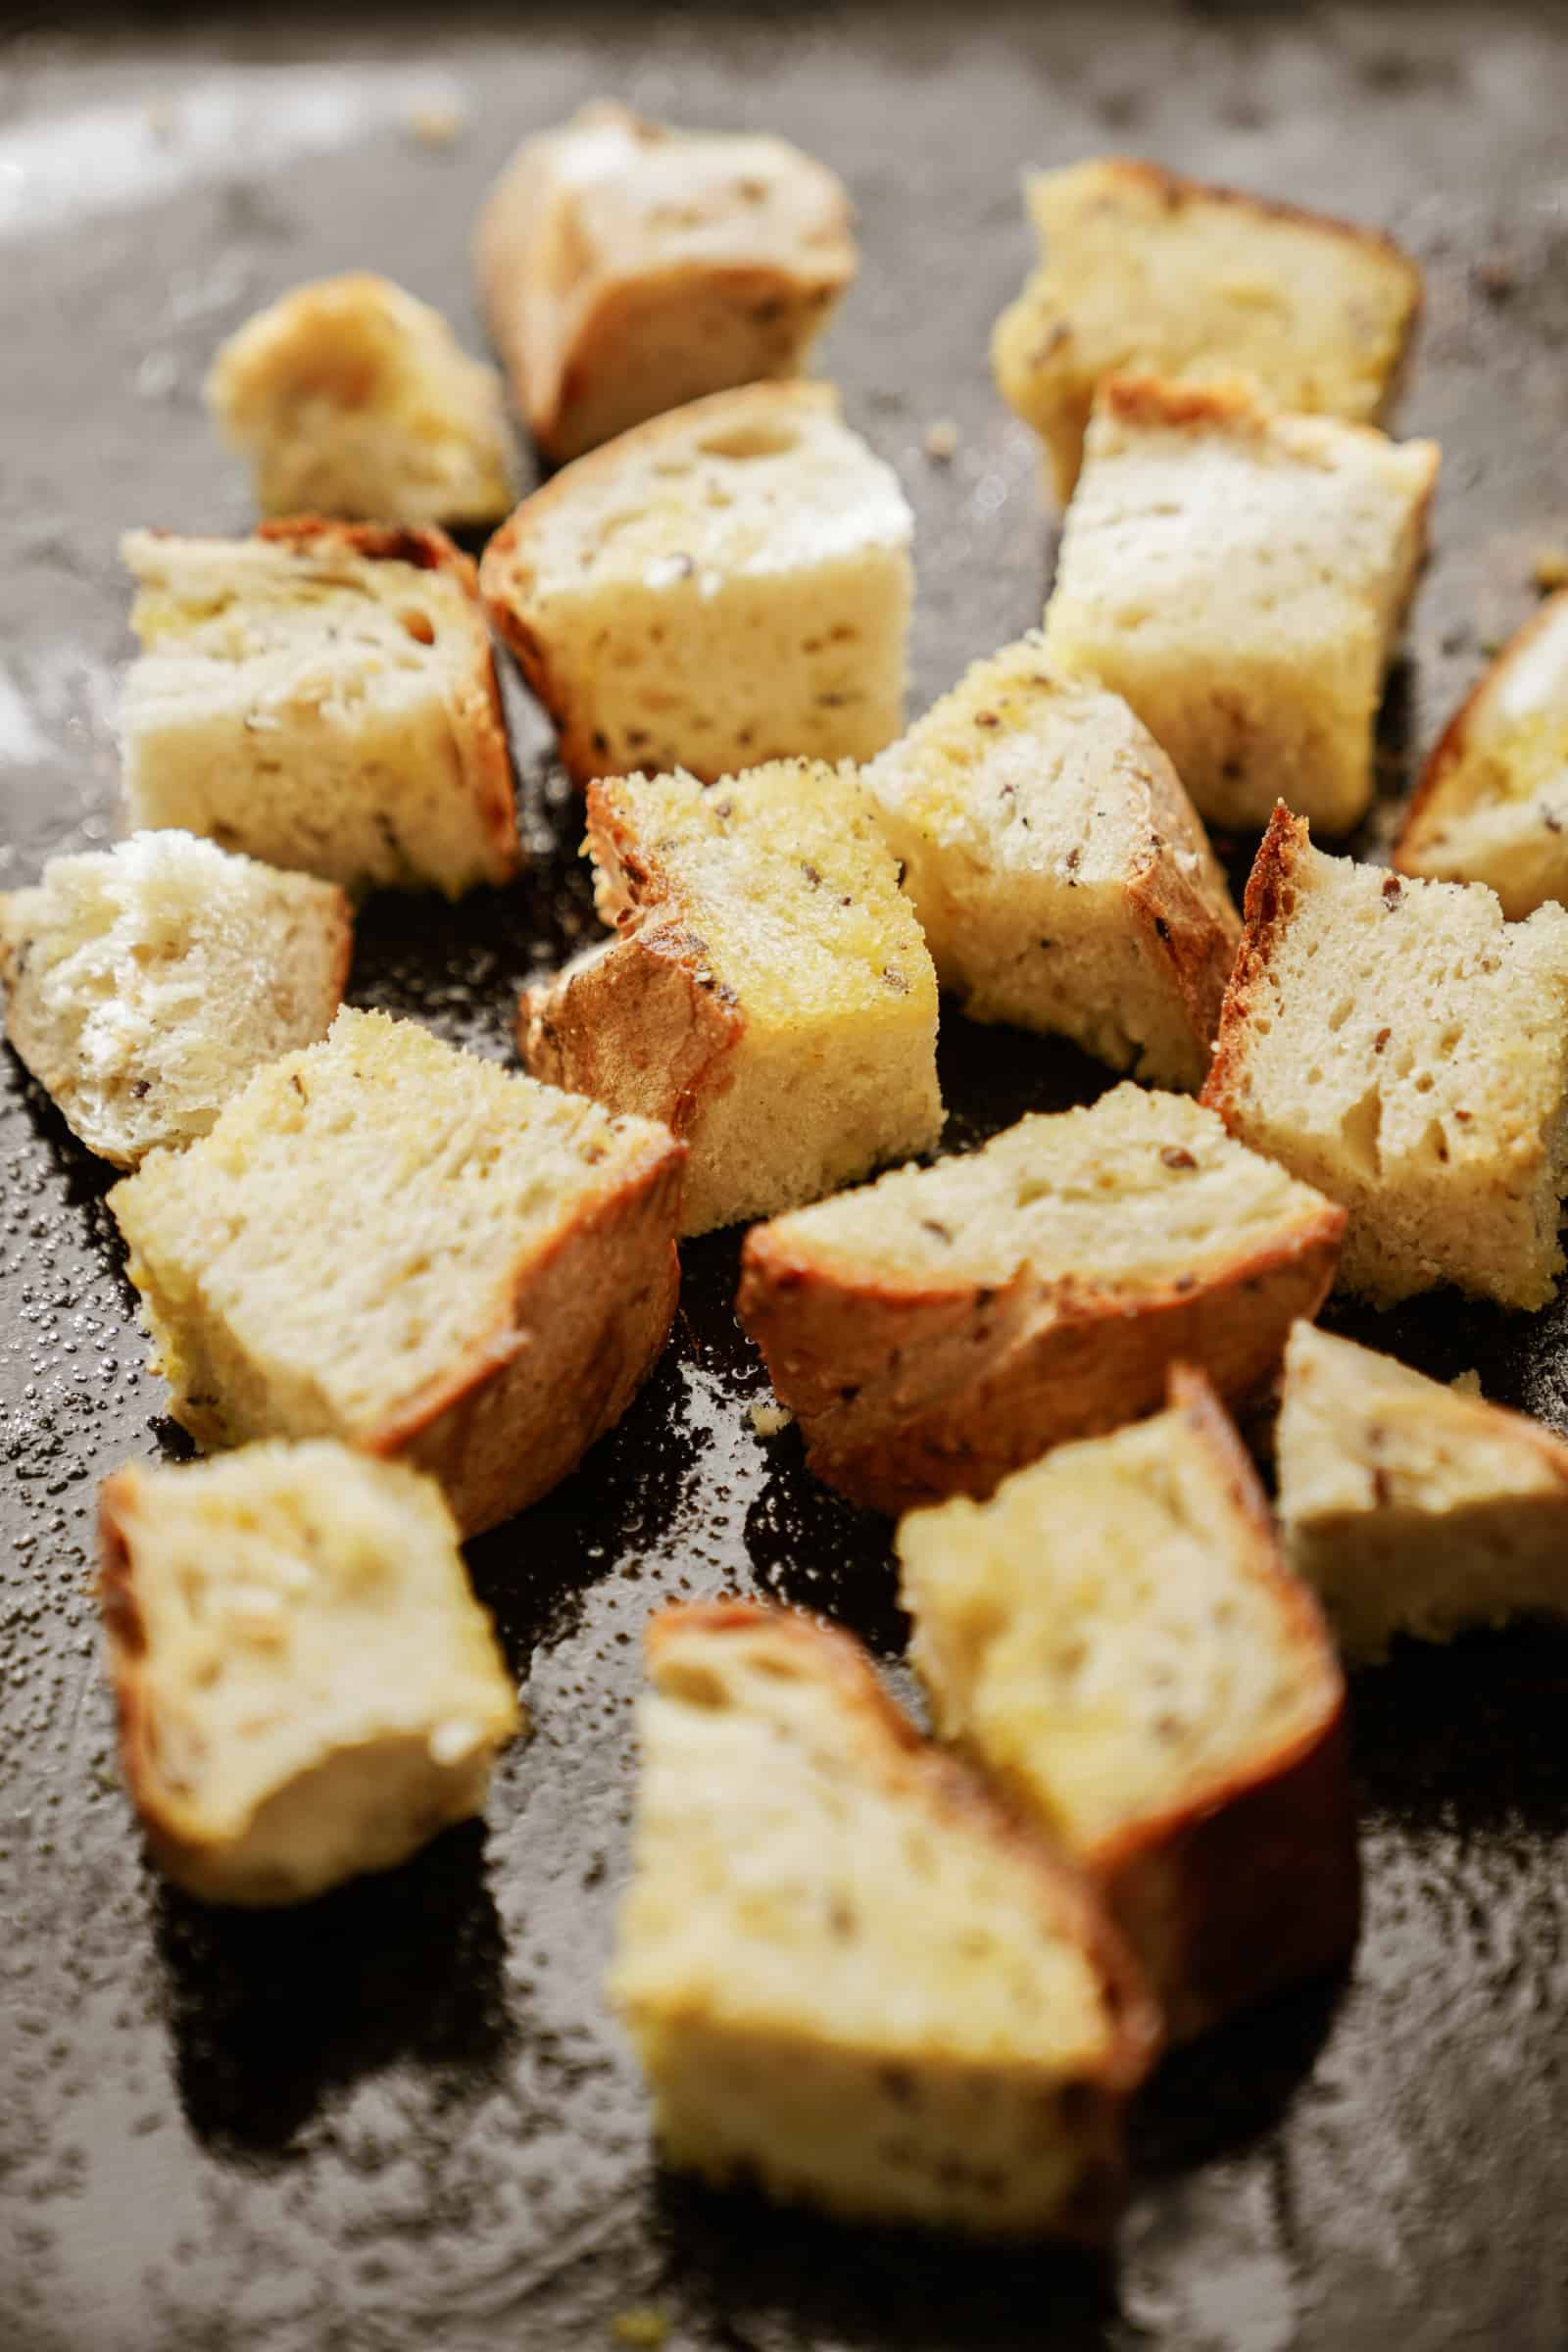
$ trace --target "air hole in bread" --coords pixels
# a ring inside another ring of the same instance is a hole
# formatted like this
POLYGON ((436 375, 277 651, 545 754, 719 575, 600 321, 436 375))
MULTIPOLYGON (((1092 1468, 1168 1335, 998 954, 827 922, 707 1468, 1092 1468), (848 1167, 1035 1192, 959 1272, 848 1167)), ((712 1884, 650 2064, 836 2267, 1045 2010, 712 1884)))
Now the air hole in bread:
POLYGON ((703 455, 737 462, 790 455, 797 447, 798 435, 794 429, 781 424, 757 421, 705 437, 695 445, 703 455))
POLYGON ((1380 1139, 1383 1110, 1382 1095, 1375 1085, 1366 1090, 1345 1113, 1341 1123, 1342 1136, 1346 1151, 1371 1178, 1381 1175, 1381 1157, 1380 1139))

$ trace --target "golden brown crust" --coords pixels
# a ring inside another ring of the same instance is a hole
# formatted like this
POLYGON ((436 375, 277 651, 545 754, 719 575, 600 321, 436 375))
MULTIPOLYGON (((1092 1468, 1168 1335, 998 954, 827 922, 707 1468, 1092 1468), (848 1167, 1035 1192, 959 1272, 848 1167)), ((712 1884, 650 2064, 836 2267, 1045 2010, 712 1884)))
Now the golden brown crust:
POLYGON ((1278 937, 1294 906, 1294 877, 1298 860, 1311 845, 1307 819, 1297 817, 1279 801, 1259 845, 1245 892, 1243 935, 1223 1003, 1209 1075, 1199 1101, 1235 1129, 1232 1102, 1250 1030, 1253 996, 1272 956, 1278 937))
POLYGON ((536 1078, 625 1111, 660 1120, 684 1141, 725 1083, 721 1067, 740 1044, 746 1024, 729 991, 700 983, 701 943, 677 923, 651 925, 617 941, 590 962, 527 989, 519 999, 515 1033, 522 1065, 536 1078))
POLYGON ((1205 1054, 1213 1041, 1241 927, 1218 870, 1190 874, 1160 853, 1165 842, 1190 838, 1197 821, 1168 760, 1152 761, 1148 780, 1149 813, 1155 832, 1142 867, 1129 878, 1126 900, 1147 961, 1165 973, 1177 993, 1194 1035, 1205 1054))
POLYGON ((1242 374, 1195 379, 1164 376, 1156 373, 1130 371, 1106 375, 1098 386, 1095 405, 1120 422, 1138 428, 1247 430, 1261 438, 1274 412, 1252 379, 1242 374))
POLYGON ((1534 615, 1509 639, 1451 714, 1423 766, 1391 856, 1395 870, 1413 875, 1420 874, 1418 838, 1431 804, 1452 771, 1469 756, 1471 731, 1484 702, 1517 658, 1568 606, 1568 588, 1546 599, 1534 615))

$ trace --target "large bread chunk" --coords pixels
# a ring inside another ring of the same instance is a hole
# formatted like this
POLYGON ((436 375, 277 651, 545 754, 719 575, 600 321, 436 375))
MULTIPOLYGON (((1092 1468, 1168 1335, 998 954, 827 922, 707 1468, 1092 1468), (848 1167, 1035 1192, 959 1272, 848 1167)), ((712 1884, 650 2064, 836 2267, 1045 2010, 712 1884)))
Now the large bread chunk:
POLYGON ((398 1864, 447 1824, 482 1810, 495 1750, 518 1730, 521 1717, 487 1617, 470 1593, 450 1512, 431 1480, 325 1441, 249 1446, 211 1464, 120 1469, 100 1489, 101 1592, 125 1775, 157 1861, 185 1889, 210 1901, 262 1905, 303 1900, 353 1875, 398 1864))
POLYGON ((1349 1217, 1339 1274, 1343 1286, 1382 1305, 1446 1282, 1507 1306, 1537 1308, 1549 1298, 1564 1261, 1558 1242, 1561 1198, 1568 1187, 1568 911, 1548 905, 1518 926, 1506 924, 1494 894, 1483 887, 1415 880, 1315 851, 1305 822, 1281 806, 1259 849, 1246 896, 1246 923, 1204 1097, 1235 1135, 1343 1204, 1349 1217))
POLYGON ((1228 1400, 1247 1397, 1277 1365, 1292 1320, 1315 1313, 1332 1282, 1345 1214, 1321 1195, 1227 1138, 1219 1119, 1188 1099, 1121 1084, 1089 1108, 1027 1117, 975 1153, 887 1175, 872 1185, 753 1229, 744 1248, 738 1311, 764 1355, 775 1392, 800 1419, 812 1470, 855 1499, 891 1512, 955 1494, 986 1496, 1005 1475, 1062 1441, 1110 1429, 1158 1407, 1174 1360, 1199 1364, 1228 1400))
POLYGON ((314 514, 411 526, 492 523, 506 513, 516 496, 501 383, 495 369, 465 355, 442 315, 383 277, 358 271, 298 286, 253 318, 220 348, 205 386, 207 405, 225 442, 251 463, 261 512, 275 515, 314 514))
POLYGON ((1288 1558, 1322 1599, 1347 1656, 1360 1661, 1382 1658, 1396 1633, 1441 1642, 1469 1627, 1497 1625, 1519 1614, 1568 1614, 1568 1444, 1531 1419, 1447 1388, 1370 1348, 1300 1324, 1290 1337, 1277 1437, 1280 1511, 1288 1558))
POLYGON ((1431 878, 1484 882, 1496 892, 1507 917, 1521 919, 1546 901, 1568 902, 1568 590, 1551 598, 1507 646, 1446 729, 1426 766, 1394 857, 1399 870, 1431 878))
POLYGON ((937 988, 932 963, 866 798, 851 771, 783 761, 706 787, 685 774, 593 784, 588 799, 588 837, 601 911, 619 926, 618 940, 523 995, 518 1021, 519 1050, 533 1074, 620 1109, 661 1120, 689 1145, 681 1230, 689 1234, 812 1200, 889 1161, 924 1152, 939 1139, 943 1115, 936 1074, 937 988))
POLYGON ((1280 797, 1327 831, 1348 831, 1371 800, 1373 729, 1386 666, 1424 552, 1426 515, 1440 462, 1434 442, 1394 443, 1373 428, 1273 411, 1243 381, 1199 384, 1126 375, 1102 385, 1085 442, 1085 466, 1066 517, 1054 590, 1045 614, 1046 651, 1056 665, 1087 671, 1124 698, 1167 753, 1198 809, 1213 824, 1262 826, 1280 797))
POLYGON ((510 764, 492 656, 472 564, 442 533, 333 523, 308 517, 264 525, 254 537, 231 541, 132 532, 122 549, 139 587, 131 618, 143 650, 126 678, 122 714, 124 803, 131 827, 180 827, 277 865, 314 872, 354 892, 380 887, 434 887, 453 899, 476 884, 504 882, 519 862, 510 764))
POLYGON ((1063 1034, 1111 1066, 1163 1086, 1200 1087, 1241 928, 1221 871, 1170 761, 1120 698, 1050 667, 1037 632, 969 668, 962 681, 863 771, 945 987, 957 995, 970 1017, 1063 1034))
POLYGON ((475 248, 477 274, 492 335, 510 372, 514 397, 542 453, 557 463, 572 458, 660 413, 719 390, 797 373, 857 268, 849 203, 841 182, 826 167, 776 136, 677 130, 602 100, 583 108, 567 124, 524 142, 497 182, 480 217, 475 248))
POLYGON ((1346 1749, 1344 1687, 1331 1642, 1308 1592, 1283 1566, 1251 1463, 1202 1376, 1176 1367, 1167 1411, 1111 1435, 1065 1446, 1007 1480, 986 1503, 959 1499, 905 1518, 898 1533, 903 1601, 915 1620, 911 1656, 930 1693, 938 1729, 980 1760, 1012 1802, 1072 1853, 1101 1886, 1155 1986, 1173 2038, 1187 2038, 1267 1992, 1343 1961, 1356 1938, 1359 1880, 1346 1749))
POLYGON ((521 505, 485 550, 480 578, 492 616, 558 729, 563 762, 575 778, 684 768, 709 780, 783 757, 868 760, 901 728, 912 573, 908 551, 913 520, 896 476, 840 418, 836 392, 826 384, 762 384, 712 396, 643 424, 567 467, 521 505))
POLYGON ((1026 202, 1042 247, 1042 260, 994 331, 993 362, 1002 395, 1043 436, 1060 500, 1072 494, 1097 386, 1110 372, 1148 372, 1182 378, 1245 372, 1281 408, 1372 423, 1384 408, 1421 303, 1421 273, 1391 239, 1334 219, 1190 179, 1147 162, 1105 157, 1026 178, 1026 202))
POLYGON ((553 1486, 625 1408, 664 1340, 679 1281, 673 1241, 684 1149, 661 1126, 607 1111, 451 1049, 415 1023, 345 1009, 324 1043, 264 1068, 185 1154, 157 1153, 110 1195, 173 1414, 204 1448, 268 1437, 332 1436, 372 1453, 405 1459, 438 1477, 465 1536, 511 1515, 553 1486))
POLYGON ((211 1128, 222 1104, 264 1063, 325 1035, 339 1004, 352 952, 352 920, 341 891, 306 875, 281 872, 176 830, 139 834, 113 849, 51 859, 37 885, 0 897, 0 972, 8 994, 7 1033, 18 1054, 87 1148, 122 1167, 134 1167, 153 1147, 184 1145, 211 1128))
POLYGON ((741 1604, 670 1609, 651 1622, 634 1879, 621 1913, 611 1993, 628 2025, 654 2094, 665 2157, 717 2182, 747 2175, 779 2200, 806 2200, 852 2219, 914 2222, 994 2237, 1054 2233, 1102 2239, 1113 2221, 1121 2183, 1120 2110, 1157 2046, 1157 2019, 1115 1936, 1073 1874, 1001 1813, 961 1768, 923 1745, 854 1642, 804 1617, 741 1604))

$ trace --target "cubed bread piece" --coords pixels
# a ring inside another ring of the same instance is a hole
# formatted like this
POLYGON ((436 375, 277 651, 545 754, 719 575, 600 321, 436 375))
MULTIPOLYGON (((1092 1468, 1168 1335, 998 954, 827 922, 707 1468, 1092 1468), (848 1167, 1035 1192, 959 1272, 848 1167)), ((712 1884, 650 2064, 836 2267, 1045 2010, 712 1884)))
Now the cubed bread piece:
POLYGON ((1105 374, 1136 371, 1190 378, 1234 371, 1250 375, 1281 408, 1372 422, 1383 411, 1421 303, 1420 271, 1389 237, 1330 218, 1180 176, 1152 163, 1103 157, 1026 178, 1026 202, 1043 250, 1040 263, 994 331, 993 362, 1000 390, 1046 443, 1058 496, 1065 502, 1074 487, 1095 391, 1105 374))
POLYGON ((210 1901, 267 1906, 303 1900, 354 1875, 400 1863, 443 1827, 483 1809, 495 1750, 520 1728, 519 1710, 488 1619, 470 1592, 450 1511, 431 1479, 323 1441, 251 1446, 212 1464, 122 1468, 100 1488, 101 1592, 124 1774, 157 1861, 187 1891, 210 1901))
POLYGON ((204 388, 207 404, 225 443, 252 464, 258 507, 269 515, 316 514, 413 526, 491 523, 506 514, 516 494, 500 376, 493 368, 466 356, 441 314, 380 275, 357 272, 302 284, 252 318, 220 348, 204 388))
POLYGON ((1444 1642, 1467 1627, 1497 1625, 1518 1614, 1568 1614, 1568 1445, 1537 1422, 1427 1378, 1384 1354, 1302 1323, 1294 1330, 1286 1352, 1283 1401, 1276 1432, 1280 1509, 1287 1558, 1318 1592, 1348 1657, 1359 1661, 1382 1658, 1396 1633, 1444 1642))
POLYGON ((1213 823, 1262 826, 1278 795, 1328 831, 1349 830, 1371 800, 1373 732, 1386 665, 1424 552, 1426 515, 1440 461, 1434 442, 1393 443, 1373 428, 1272 411, 1242 381, 1193 386, 1154 378, 1113 377, 1102 386, 1087 435, 1084 469, 1068 513, 1044 632, 1053 663, 1093 674, 1127 701, 1165 750, 1198 808, 1213 823))
POLYGON ((961 1743, 998 1781, 1004 1795, 1078 1860, 1102 1888, 1152 1981, 1173 2038, 1186 2039, 1258 1997, 1342 1961, 1355 1943, 1359 1874, 1347 1763, 1344 1682, 1312 1595, 1284 1567, 1252 1466, 1205 1380, 1176 1366, 1167 1410, 1132 1427, 1067 1446, 1008 1479, 988 1502, 957 1499, 905 1518, 898 1532, 902 1600, 915 1621, 910 1655, 930 1694, 938 1731, 961 1743))
POLYGON ((0 896, 0 970, 8 995, 7 1031, 18 1054, 87 1148, 122 1167, 134 1167, 154 1146, 181 1146, 210 1130, 222 1104, 267 1061, 324 1037, 338 1006, 352 953, 352 923, 346 900, 334 885, 269 867, 177 830, 139 834, 113 849, 52 858, 36 886, 0 896))
POLYGON ((956 993, 970 1017, 1063 1034, 1105 1062, 1155 1083, 1196 1089, 1202 1081, 1240 929, 1223 875, 1170 761, 1119 697, 1050 668, 1037 632, 969 668, 960 684, 864 770, 944 987, 956 993))
POLYGON ((784 756, 868 760, 901 728, 912 573, 908 552, 913 520, 895 474, 843 422, 829 385, 755 384, 660 416, 566 468, 520 506, 486 548, 479 576, 493 618, 557 727, 564 764, 576 779, 684 768, 709 780, 784 756))
POLYGON ((718 2183, 747 2176, 777 2199, 809 2201, 845 2218, 916 2223, 995 2237, 1053 2233, 1102 2239, 1114 2219, 1122 2180, 1120 2111, 1158 2044, 1157 2017, 1120 1941, 1074 1872, 997 1808, 969 1773, 920 1740, 854 1641, 794 1613, 738 1603, 668 1609, 650 1623, 634 1878, 621 1911, 611 1986, 652 2087, 663 2154, 718 2183))
POLYGON ((1276 1165, 1232 1144, 1218 1119, 1186 1098, 1120 1085, 1090 1107, 1027 1117, 976 1152, 924 1169, 901 1169, 860 1190, 753 1229, 744 1246, 738 1313, 763 1353, 775 1392, 800 1420, 812 1471, 855 1499, 891 1512, 954 1494, 988 1495, 1004 1476, 1062 1441, 1113 1428, 1158 1407, 1172 1361, 1199 1363, 1227 1399, 1246 1398, 1275 1368, 1292 1320, 1314 1314, 1332 1283, 1344 1212, 1276 1165))
POLYGON ((505 882, 519 862, 510 762, 490 645, 472 564, 442 533, 337 524, 310 517, 264 525, 254 537, 231 541, 132 532, 122 554, 139 585, 131 619, 144 651, 125 680, 122 720, 124 803, 131 827, 182 827, 283 867, 304 868, 356 891, 378 887, 434 887, 453 899, 476 884, 505 882))
POLYGON ((1508 1307, 1544 1305, 1565 1261, 1557 1241, 1561 1201, 1568 1180, 1568 910, 1548 905, 1518 926, 1505 924, 1496 897, 1485 887, 1411 880, 1314 850, 1306 823, 1280 807, 1259 849, 1246 895, 1246 927, 1203 1097, 1235 1135, 1340 1202, 1348 1213, 1340 1282, 1380 1306, 1446 1282, 1508 1307))
POLYGON ((1523 918, 1547 900, 1568 902, 1568 594, 1567 589, 1550 599, 1511 641, 1451 720, 1428 760, 1395 854, 1395 865, 1406 873, 1453 881, 1485 882, 1496 892, 1507 917, 1523 918))
POLYGON ((932 962, 864 792, 851 770, 783 761, 707 787, 684 774, 595 783, 589 790, 587 847, 594 859, 601 911, 620 927, 617 941, 523 994, 518 1018, 519 1051, 534 1076, 664 1123, 690 1146, 680 1229, 690 1234, 813 1200, 882 1164, 933 1148, 944 1120, 936 1073, 938 996, 932 962))
POLYGON ((466 1536, 497 1523, 546 1492, 621 1414, 663 1343, 679 1278, 673 1242, 684 1150, 662 1127, 607 1111, 450 1048, 416 1023, 344 1009, 324 1043, 264 1068, 185 1154, 157 1153, 110 1194, 173 1415, 205 1448, 265 1437, 333 1436, 372 1453, 406 1459, 438 1477, 466 1536))
POLYGON ((474 258, 491 333, 509 370, 516 403, 542 452, 556 462, 569 459, 668 409, 721 389, 796 374, 858 267, 845 188, 833 172, 782 139, 760 133, 685 132, 647 120, 611 101, 585 106, 567 124, 524 142, 496 184, 479 220, 474 258))

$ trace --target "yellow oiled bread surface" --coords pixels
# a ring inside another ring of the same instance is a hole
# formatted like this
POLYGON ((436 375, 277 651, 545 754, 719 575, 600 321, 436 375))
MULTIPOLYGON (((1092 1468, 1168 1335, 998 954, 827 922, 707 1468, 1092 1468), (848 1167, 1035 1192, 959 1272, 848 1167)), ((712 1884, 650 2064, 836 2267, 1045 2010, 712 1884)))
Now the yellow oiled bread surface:
POLYGON ((1520 1613, 1563 1614, 1568 1608, 1568 1444, 1540 1423, 1436 1382, 1378 1351, 1301 1324, 1291 1334, 1276 1440, 1281 1518, 1288 1557, 1321 1596, 1348 1657, 1381 1658, 1396 1633, 1443 1641, 1468 1627, 1499 1624, 1520 1613))
POLYGON ((482 1809, 495 1750, 521 1727, 514 1690, 485 1613, 470 1594, 451 1514, 432 1480, 324 1441, 251 1446, 209 1465, 122 1468, 101 1487, 102 1596, 125 1774, 157 1859, 189 1891, 219 1902, 273 1904, 304 1899, 355 1873, 395 1865, 449 1822, 482 1809))
POLYGON ((1044 437, 1060 499, 1071 494, 1096 386, 1109 372, 1147 371, 1187 378, 1245 371, 1282 408, 1373 422, 1388 397, 1422 301, 1420 271, 1390 238, 1332 218, 1182 176, 1151 163, 1111 156, 1027 176, 1026 197, 1043 258, 995 329, 992 360, 1003 396, 1044 437))
POLYGON ((506 513, 515 497, 514 467, 497 370, 465 355, 443 316, 385 277, 354 271, 297 286, 251 318, 220 346, 205 383, 206 402, 223 440, 252 466, 259 508, 272 515, 315 514, 412 526, 492 523, 506 513))
POLYGON ((719 2180, 745 2171, 777 2197, 809 2200, 844 2215, 929 2223, 986 2234, 1102 2230, 1119 2174, 1118 2107, 1154 2053, 1155 2017, 1115 1936, 1074 1876, 993 1806, 977 1781, 922 1744, 854 1642, 795 1614, 737 1603, 667 1611, 650 1624, 634 1876, 620 1915, 611 1989, 649 2075, 665 2154, 719 2180))
POLYGON ((178 830, 139 834, 110 850, 52 858, 37 885, 0 897, 0 975, 6 986, 8 1034, 19 1054, 88 1148, 123 1167, 135 1166, 151 1148, 186 1144, 210 1128, 223 1102, 265 1062, 324 1036, 337 1009, 352 952, 352 920, 341 891, 306 875, 278 871, 178 830))
POLYGON ((1205 835, 1169 760, 1118 695, 1052 668, 1036 632, 982 662, 863 771, 942 979, 971 1017, 1065 1034, 1102 1060, 1158 1084, 1200 1086, 1241 925, 1205 835))
POLYGON ((519 1012, 519 1048, 535 1075, 663 1121, 691 1147, 681 1224, 690 1233, 813 1200, 886 1162, 926 1151, 940 1135, 942 1111, 936 1074, 937 986, 930 956, 870 806, 853 770, 791 760, 705 786, 687 774, 599 782, 589 789, 588 835, 601 912, 619 927, 616 943, 525 993, 519 1012))
POLYGON ((1274 410, 1244 379, 1192 384, 1150 376, 1111 376, 1102 385, 1087 435, 1083 472, 1069 508, 1044 635, 1053 664, 1086 672, 1124 697, 1169 757, 1197 808, 1211 823, 1263 825, 1279 797, 1331 832, 1350 829, 1372 796, 1372 732, 1387 663, 1420 563, 1440 454, 1434 442, 1395 443, 1371 427, 1274 410))
POLYGON ((683 130, 643 118, 612 101, 584 106, 567 123, 523 142, 494 186, 481 215, 474 259, 491 332, 509 369, 516 402, 542 451, 557 462, 567 460, 662 412, 722 389, 797 373, 857 268, 850 208, 843 185, 828 168, 778 137, 763 133, 683 130))
POLYGON ((1505 924, 1496 897, 1483 886, 1414 880, 1316 851, 1305 823, 1281 807, 1259 850, 1246 897, 1247 930, 1232 979, 1205 1097, 1240 1139, 1276 1157, 1344 1205, 1349 1217, 1340 1274, 1344 1285, 1381 1305, 1446 1282, 1507 1306, 1538 1308, 1549 1298, 1564 1261, 1557 1238, 1568 1143, 1568 911, 1546 905, 1520 925, 1505 924))

